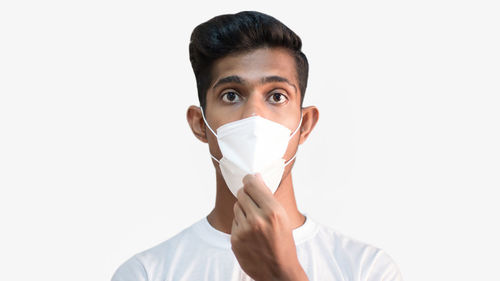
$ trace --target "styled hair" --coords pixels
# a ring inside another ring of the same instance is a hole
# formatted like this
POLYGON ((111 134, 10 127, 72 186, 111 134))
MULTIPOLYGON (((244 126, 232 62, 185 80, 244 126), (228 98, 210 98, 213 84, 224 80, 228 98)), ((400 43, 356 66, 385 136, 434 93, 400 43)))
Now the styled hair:
POLYGON ((231 54, 248 52, 263 47, 282 47, 289 51, 295 60, 297 77, 301 96, 301 107, 303 102, 307 83, 309 66, 305 54, 301 51, 302 43, 300 37, 281 22, 273 17, 256 11, 245 11, 234 14, 227 14, 217 16, 195 27, 191 35, 189 47, 189 54, 191 63, 196 79, 199 102, 204 110, 206 106, 206 93, 212 81, 212 69, 214 62, 218 59, 231 54))

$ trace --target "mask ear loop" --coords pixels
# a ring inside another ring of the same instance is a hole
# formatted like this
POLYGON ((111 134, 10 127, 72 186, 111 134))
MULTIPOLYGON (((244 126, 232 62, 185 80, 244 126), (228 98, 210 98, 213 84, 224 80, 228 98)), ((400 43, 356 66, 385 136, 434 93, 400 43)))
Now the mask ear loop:
MULTIPOLYGON (((208 123, 205 117, 204 112, 202 107, 200 105, 200 107, 202 114, 203 119, 205 123, 209 129, 213 134, 213 135, 217 137, 217 135, 212 129, 208 123)), ((220 164, 220 161, 214 157, 214 156, 210 154, 211 158, 215 160, 216 162, 220 164)))
POLYGON ((286 166, 296 158, 298 151, 293 157, 284 164, 284 166, 286 166))
POLYGON ((205 115, 202 107, 200 105, 200 107, 202 114, 203 119, 205 123, 209 129, 213 134, 213 135, 217 137, 217 135, 212 129, 208 123, 205 117, 205 115))
POLYGON ((292 134, 290 135, 289 139, 291 139, 297 132, 301 126, 302 122, 302 117, 303 117, 301 113, 301 117, 299 123, 299 124, 292 134))
MULTIPOLYGON (((301 126, 302 122, 302 117, 303 119, 302 113, 301 116, 298 127, 295 130, 291 135, 289 139, 291 139, 297 132, 301 126)), ((284 166, 286 166, 292 161, 296 158, 298 151, 298 149, 294 156, 285 163, 284 166)))
POLYGON ((216 162, 220 164, 220 161, 215 158, 215 157, 210 154, 211 158, 215 160, 216 162))

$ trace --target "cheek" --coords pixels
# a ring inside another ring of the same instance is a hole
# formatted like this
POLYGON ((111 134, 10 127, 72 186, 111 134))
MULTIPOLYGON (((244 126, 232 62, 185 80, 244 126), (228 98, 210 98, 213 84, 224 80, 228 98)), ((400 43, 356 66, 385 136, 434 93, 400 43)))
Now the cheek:
MULTIPOLYGON (((278 112, 279 123, 280 123, 289 129, 290 129, 291 133, 295 131, 301 124, 300 123, 301 115, 304 113, 300 111, 300 107, 297 106, 292 104, 289 104, 285 106, 278 112)), ((299 134, 300 127, 296 133, 297 134, 299 134)), ((303 119, 302 122, 304 122, 303 119)))

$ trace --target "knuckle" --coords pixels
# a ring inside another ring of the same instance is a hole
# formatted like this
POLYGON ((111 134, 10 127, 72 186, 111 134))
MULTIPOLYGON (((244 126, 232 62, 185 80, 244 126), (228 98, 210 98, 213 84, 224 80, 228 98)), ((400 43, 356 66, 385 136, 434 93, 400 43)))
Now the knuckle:
POLYGON ((237 197, 238 199, 242 199, 244 192, 244 188, 240 188, 237 192, 237 197))
POLYGON ((255 232, 263 232, 264 228, 263 224, 259 223, 255 224, 254 223, 252 230, 255 232))
POLYGON ((271 223, 274 223, 278 221, 280 217, 279 211, 278 210, 273 208, 274 209, 270 209, 266 212, 266 216, 271 223))
POLYGON ((245 176, 244 176, 242 180, 242 181, 245 185, 250 181, 252 176, 249 174, 245 176))
POLYGON ((257 217, 251 217, 247 220, 249 220, 249 224, 251 225, 251 231, 258 232, 263 230, 264 229, 265 223, 261 218, 257 217))

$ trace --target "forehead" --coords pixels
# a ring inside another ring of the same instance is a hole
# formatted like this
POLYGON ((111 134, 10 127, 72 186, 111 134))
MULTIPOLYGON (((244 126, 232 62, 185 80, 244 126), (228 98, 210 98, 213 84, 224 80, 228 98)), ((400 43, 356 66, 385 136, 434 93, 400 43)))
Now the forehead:
POLYGON ((248 52, 233 54, 231 54, 215 61, 212 71, 213 75, 211 85, 212 85, 220 78, 232 75, 237 75, 251 82, 258 81, 263 77, 277 75, 286 78, 297 86, 296 67, 294 58, 289 51, 283 48, 260 48, 248 52))

